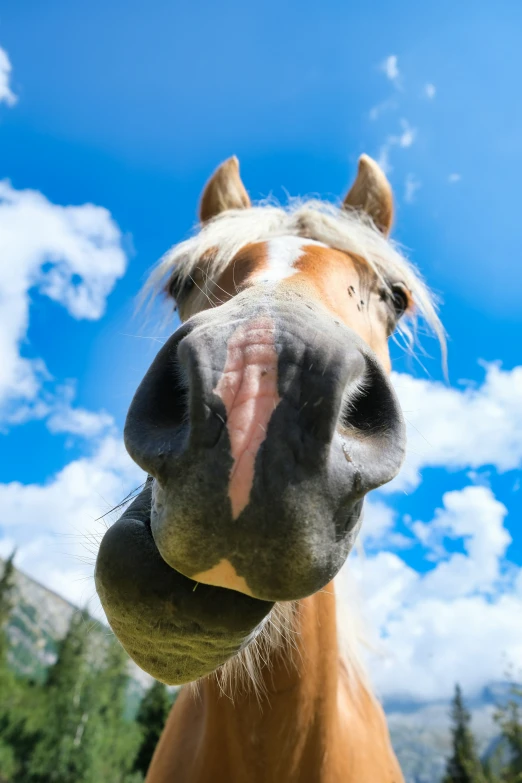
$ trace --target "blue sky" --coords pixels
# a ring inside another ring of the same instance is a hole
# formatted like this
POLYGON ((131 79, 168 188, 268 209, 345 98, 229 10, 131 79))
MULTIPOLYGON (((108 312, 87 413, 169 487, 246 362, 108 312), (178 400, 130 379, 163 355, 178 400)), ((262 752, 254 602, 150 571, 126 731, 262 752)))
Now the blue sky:
POLYGON ((243 179, 253 197, 317 194, 333 200, 344 194, 363 151, 386 164, 397 198, 396 238, 403 243, 442 302, 441 314, 449 336, 449 385, 444 385, 438 344, 426 336, 419 362, 393 347, 395 381, 411 428, 411 448, 403 476, 369 505, 365 557, 355 556, 353 568, 367 601, 364 611, 386 646, 386 665, 375 664, 375 678, 383 694, 412 691, 430 699, 461 677, 470 690, 502 675, 502 661, 522 655, 522 632, 511 628, 522 605, 519 469, 522 460, 521 273, 522 222, 519 216, 519 181, 522 174, 521 9, 512 3, 368 4, 312 3, 175 3, 92 2, 88 4, 20 2, 4 8, 0 20, 0 193, 0 342, 4 358, 0 374, 0 494, 4 510, 0 524, 1 552, 18 543, 18 565, 67 596, 86 601, 93 584, 80 581, 81 532, 98 535, 96 519, 140 480, 121 449, 121 430, 129 400, 160 343, 175 325, 174 318, 134 316, 135 298, 147 272, 169 246, 185 237, 193 226, 201 187, 213 168, 231 154, 239 155, 243 179), (470 664, 469 656, 486 645, 488 653, 480 664, 470 664))

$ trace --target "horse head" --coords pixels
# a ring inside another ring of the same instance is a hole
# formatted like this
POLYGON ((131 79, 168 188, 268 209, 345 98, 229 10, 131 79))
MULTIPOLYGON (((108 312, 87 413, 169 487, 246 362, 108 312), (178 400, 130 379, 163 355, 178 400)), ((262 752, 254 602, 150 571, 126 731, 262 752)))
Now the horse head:
POLYGON ((125 425, 125 445, 132 458, 149 476, 144 490, 103 539, 97 561, 96 585, 109 622, 125 648, 140 666, 165 683, 189 682, 213 671, 251 643, 267 624, 275 603, 296 601, 323 589, 344 565, 361 525, 363 501, 369 491, 390 481, 400 468, 406 448, 403 417, 390 380, 388 341, 402 318, 416 308, 437 327, 438 322, 428 293, 416 272, 388 239, 393 213, 391 186, 376 163, 363 155, 354 184, 340 207, 313 201, 292 203, 288 208, 252 206, 234 157, 220 166, 205 187, 200 208, 201 225, 196 235, 172 249, 153 276, 176 303, 183 322, 160 350, 134 396, 125 425))

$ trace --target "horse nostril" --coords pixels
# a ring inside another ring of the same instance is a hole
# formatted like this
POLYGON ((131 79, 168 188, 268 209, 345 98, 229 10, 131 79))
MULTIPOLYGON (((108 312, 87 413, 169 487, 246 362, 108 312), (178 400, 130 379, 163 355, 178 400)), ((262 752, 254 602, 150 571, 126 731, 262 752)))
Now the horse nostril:
POLYGON ((347 390, 339 419, 339 433, 342 443, 341 448, 345 459, 353 465, 354 470, 352 492, 354 497, 362 498, 367 492, 388 482, 396 475, 403 461, 405 452, 405 425, 399 404, 389 380, 375 357, 364 353, 366 367, 360 382, 347 390))
POLYGON ((177 358, 178 345, 188 331, 182 326, 165 344, 156 357, 135 394, 127 416, 124 432, 124 440, 127 450, 134 461, 148 473, 157 478, 161 478, 173 453, 180 449, 186 437, 185 425, 187 418, 187 382, 180 368, 177 358))
POLYGON ((352 389, 349 398, 345 400, 340 419, 343 428, 359 430, 363 433, 372 434, 384 433, 395 427, 397 420, 397 405, 388 380, 384 375, 382 370, 373 358, 366 356, 366 370, 356 389, 352 389))

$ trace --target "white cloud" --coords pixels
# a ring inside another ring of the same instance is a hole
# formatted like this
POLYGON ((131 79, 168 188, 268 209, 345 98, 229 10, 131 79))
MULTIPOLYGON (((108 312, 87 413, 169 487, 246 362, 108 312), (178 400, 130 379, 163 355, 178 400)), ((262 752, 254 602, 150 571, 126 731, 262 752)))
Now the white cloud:
POLYGON ((54 590, 66 598, 80 605, 95 594, 92 578, 95 549, 104 532, 107 522, 98 518, 108 512, 144 480, 144 473, 130 460, 120 439, 108 434, 101 440, 93 455, 72 461, 45 483, 24 485, 17 481, 0 485, 1 529, 0 552, 10 551, 15 543, 17 547, 16 565, 50 589, 54 590))
POLYGON ((408 148, 414 143, 417 135, 417 129, 411 126, 407 119, 402 118, 400 122, 402 130, 399 134, 394 134, 388 135, 384 143, 379 150, 378 158, 378 162, 385 173, 390 173, 392 169, 389 160, 390 152, 393 147, 408 148))
POLYGON ((25 536, 30 538, 39 533, 44 525, 48 534, 67 533, 74 529, 93 530, 93 521, 122 499, 129 489, 129 483, 136 485, 138 477, 144 474, 132 461, 125 450, 120 438, 110 435, 102 439, 92 456, 80 458, 69 463, 50 480, 40 484, 23 484, 17 481, 0 485, 0 507, 2 511, 2 528, 19 535, 23 541, 25 536))
POLYGON ((427 83, 424 87, 424 95, 430 100, 434 98, 436 94, 436 89, 435 85, 431 83, 427 83))
POLYGON ((114 421, 111 415, 104 411, 95 412, 80 408, 75 408, 72 404, 76 393, 75 384, 69 382, 63 386, 57 388, 46 406, 42 403, 42 418, 47 417, 46 423, 48 430, 52 433, 66 433, 88 439, 94 439, 104 435, 115 434, 115 428, 114 421))
POLYGON ((469 384, 460 389, 449 387, 437 382, 416 378, 406 374, 393 373, 393 382, 401 403, 408 429, 408 448, 405 463, 398 477, 381 491, 388 492, 413 489, 420 483, 420 470, 427 467, 444 467, 456 470, 490 465, 501 471, 520 468, 522 461, 522 365, 506 372, 497 364, 487 364, 484 383, 477 387, 469 384))
POLYGON ((55 411, 47 420, 48 429, 53 433, 68 433, 90 439, 99 436, 107 430, 113 428, 113 420, 111 416, 103 411, 99 412, 95 412, 80 408, 65 407, 55 411))
POLYGON ((372 678, 382 696, 424 700, 450 698, 455 681, 459 681, 469 696, 476 694, 489 682, 504 679, 508 663, 522 659, 522 625, 513 619, 522 616, 522 569, 506 559, 511 537, 504 524, 507 510, 487 486, 471 486, 445 494, 430 523, 401 519, 408 535, 397 533, 398 514, 382 500, 385 492, 414 489, 420 483, 420 472, 430 466, 458 470, 471 468, 469 475, 479 481, 486 466, 501 472, 522 466, 522 366, 505 372, 499 364, 485 364, 485 378, 481 384, 462 384, 461 388, 449 388, 443 384, 396 373, 393 377, 408 426, 408 452, 404 469, 395 481, 380 490, 381 495, 370 499, 369 513, 362 530, 365 556, 358 553, 346 564, 364 598, 360 606, 369 627, 374 629, 373 642, 378 653, 371 656, 372 678), (399 551, 383 551, 407 546, 421 548, 427 570, 423 574, 410 566, 399 551))
MULTIPOLYGON (((506 662, 520 660, 522 653, 522 624, 513 621, 522 613, 522 570, 512 566, 510 580, 502 575, 503 560, 510 537, 504 526, 505 508, 486 487, 466 487, 462 491, 445 493, 442 507, 428 525, 417 524, 413 527, 428 548, 438 545, 439 537, 461 539, 466 554, 455 552, 444 555, 444 559, 425 574, 417 572, 396 554, 382 551, 370 557, 351 557, 347 566, 347 574, 355 577, 363 601, 361 606, 367 625, 377 630, 378 640, 373 643, 379 654, 372 656, 372 676, 379 692, 386 697, 400 696, 421 700, 448 698, 458 680, 468 695, 473 695, 488 682, 504 678, 506 662)), ((343 596, 343 574, 339 590, 343 596)))
POLYGON ((461 181, 461 175, 458 173, 451 173, 448 177, 448 182, 453 184, 461 181))
POLYGON ((440 562, 437 568, 424 577, 423 590, 426 595, 452 598, 477 591, 492 593, 496 589, 499 576, 499 565, 512 538, 504 527, 504 518, 507 513, 507 508, 493 496, 490 489, 480 486, 469 486, 462 490, 449 492, 443 496, 444 508, 437 511, 431 524, 416 522, 412 525, 413 532, 427 548, 435 547, 439 551, 444 538, 463 539, 464 554, 457 552, 440 562))
POLYGON ((38 396, 33 399, 26 400, 14 399, 2 409, 2 422, 0 422, 0 433, 5 434, 9 426, 23 424, 31 420, 44 420, 48 430, 53 434, 64 433, 87 439, 93 439, 115 432, 114 421, 111 415, 104 411, 91 411, 73 406, 77 385, 70 381, 63 385, 51 385, 51 391, 47 387, 52 379, 47 372, 42 372, 40 376, 42 384, 38 390, 38 396))
POLYGON ((404 199, 406 203, 413 203, 415 199, 415 195, 422 185, 419 179, 413 174, 409 173, 405 180, 405 184, 404 199))
POLYGON ((7 424, 20 424, 30 419, 45 419, 50 433, 66 433, 98 442, 93 455, 72 461, 45 483, 25 485, 17 482, 0 485, 0 501, 3 511, 0 523, 0 550, 5 553, 17 545, 16 565, 49 588, 80 605, 93 598, 92 610, 99 613, 92 577, 95 545, 105 529, 103 521, 95 521, 142 481, 142 474, 126 454, 120 438, 116 439, 114 422, 110 414, 73 407, 75 388, 74 383, 56 384, 48 371, 42 358, 26 358, 19 353, 25 342, 30 319, 31 289, 62 305, 73 318, 95 320, 103 315, 107 297, 117 280, 125 272, 126 260, 121 244, 121 233, 107 210, 93 205, 63 206, 52 204, 40 192, 17 191, 6 181, 0 183, 0 328, 0 418, 7 424))
POLYGON ((403 520, 411 535, 410 544, 422 547, 425 563, 433 563, 424 574, 409 566, 400 553, 381 550, 397 548, 397 514, 381 500, 385 492, 414 489, 420 481, 420 472, 429 466, 458 469, 491 467, 499 471, 521 468, 522 460, 522 366, 505 372, 499 364, 488 364, 482 384, 450 388, 442 384, 395 373, 393 377, 408 426, 408 451, 405 466, 397 479, 382 490, 379 500, 371 500, 368 529, 364 548, 370 556, 350 558, 347 567, 355 575, 364 600, 360 605, 369 626, 376 630, 378 655, 371 656, 372 676, 380 693, 387 697, 403 697, 422 700, 449 698, 457 680, 471 697, 488 682, 504 679, 508 662, 522 659, 522 625, 513 619, 522 616, 522 570, 505 559, 511 539, 504 522, 507 511, 486 486, 472 486, 443 495, 443 503, 430 522, 403 520))
POLYGON ((40 192, 29 190, 16 191, 7 181, 0 181, 0 291, 0 353, 2 360, 0 367, 0 417, 11 421, 30 416, 43 382, 50 379, 43 360, 20 356, 20 349, 27 334, 30 311, 30 292, 33 288, 63 306, 73 318, 94 320, 100 318, 104 311, 106 300, 116 281, 125 272, 126 258, 121 245, 121 233, 106 209, 90 204, 79 206, 62 206, 51 203, 40 192), (25 413, 16 410, 20 403, 25 413))
POLYGON ((389 144, 385 143, 380 149, 377 157, 377 161, 380 167, 386 175, 393 171, 389 160, 389 144))
POLYGON ((412 544, 412 539, 394 530, 397 514, 390 506, 374 495, 366 499, 364 506, 363 524, 360 532, 358 541, 365 551, 381 550, 385 548, 400 549, 409 548, 412 544))
POLYGON ((384 101, 372 107, 369 113, 369 118, 373 121, 379 118, 383 114, 389 111, 397 109, 398 105, 395 99, 391 98, 384 101))
POLYGON ((360 536, 366 541, 377 543, 383 539, 393 528, 395 524, 395 512, 385 503, 378 499, 376 500, 370 497, 365 501, 364 508, 364 521, 360 536))
POLYGON ((385 74, 387 78, 397 86, 399 85, 400 75, 398 64, 398 59, 396 55, 389 55, 381 64, 381 69, 385 74))
POLYGON ((407 120, 403 119, 401 121, 402 129, 402 133, 397 137, 389 137, 393 140, 392 143, 398 144, 400 147, 407 148, 411 146, 415 140, 417 132, 416 129, 411 127, 407 120))
MULTIPOLYGON (((406 696, 415 700, 433 700, 450 697, 456 681, 460 683, 467 695, 474 696, 488 683, 505 679, 507 661, 520 661, 522 654, 522 630, 513 619, 521 616, 522 600, 518 594, 501 595, 496 601, 490 601, 482 596, 469 596, 448 601, 436 598, 413 601, 411 595, 417 585, 413 578, 409 594, 393 595, 394 602, 405 601, 395 613, 391 610, 386 625, 385 658, 375 662, 373 678, 378 691, 385 696, 406 696)), ((379 568, 383 565, 374 563, 379 568)))
POLYGON ((10 80, 12 67, 7 52, 0 46, 0 103, 5 102, 8 106, 12 106, 17 102, 17 97, 10 88, 10 80))

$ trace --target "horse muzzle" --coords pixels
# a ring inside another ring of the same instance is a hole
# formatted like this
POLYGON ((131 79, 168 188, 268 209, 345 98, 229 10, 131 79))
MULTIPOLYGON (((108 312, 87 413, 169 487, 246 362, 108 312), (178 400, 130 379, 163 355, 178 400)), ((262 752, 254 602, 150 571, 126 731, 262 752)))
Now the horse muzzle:
POLYGON ((197 582, 229 588, 266 601, 296 600, 322 589, 341 568, 356 538, 365 493, 394 478, 402 462, 406 442, 401 411, 389 381, 374 354, 358 336, 319 305, 298 294, 279 291, 269 284, 244 291, 222 306, 195 315, 171 336, 158 354, 137 391, 130 408, 125 427, 125 444, 133 460, 154 478, 150 519, 152 536, 162 559, 173 569, 197 582))

